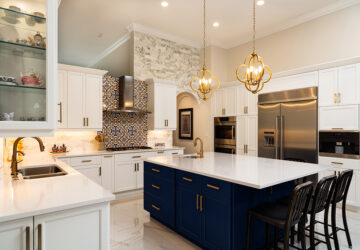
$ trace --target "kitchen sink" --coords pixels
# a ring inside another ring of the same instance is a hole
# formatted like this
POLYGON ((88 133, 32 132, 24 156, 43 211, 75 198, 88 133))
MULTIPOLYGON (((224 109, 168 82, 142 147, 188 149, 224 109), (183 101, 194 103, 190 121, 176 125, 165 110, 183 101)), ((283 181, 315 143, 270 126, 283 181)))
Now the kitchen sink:
POLYGON ((21 174, 22 175, 24 179, 35 179, 39 178, 52 177, 65 175, 68 173, 65 171, 60 167, 58 165, 52 164, 53 165, 48 165, 33 167, 19 168, 19 174, 21 174))
POLYGON ((189 154, 187 155, 182 155, 179 157, 184 158, 188 158, 195 159, 200 158, 200 156, 196 154, 189 154))

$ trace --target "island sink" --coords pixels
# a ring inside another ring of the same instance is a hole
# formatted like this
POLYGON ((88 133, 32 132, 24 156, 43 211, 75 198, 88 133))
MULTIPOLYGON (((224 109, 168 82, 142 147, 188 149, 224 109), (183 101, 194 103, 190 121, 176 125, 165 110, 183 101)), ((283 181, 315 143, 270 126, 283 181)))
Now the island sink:
POLYGON ((19 173, 23 176, 24 179, 35 179, 39 178, 52 177, 65 175, 68 173, 58 166, 54 164, 51 165, 39 166, 23 168, 19 169, 19 173))

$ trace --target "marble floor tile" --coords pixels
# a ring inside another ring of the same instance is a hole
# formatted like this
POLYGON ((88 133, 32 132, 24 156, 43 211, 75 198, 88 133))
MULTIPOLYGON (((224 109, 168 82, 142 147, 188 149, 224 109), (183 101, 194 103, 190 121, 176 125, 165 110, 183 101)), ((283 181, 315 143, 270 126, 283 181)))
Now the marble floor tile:
MULTIPOLYGON (((132 249, 137 250, 181 250, 185 250, 200 249, 200 248, 152 218, 150 218, 149 213, 143 209, 143 199, 136 199, 138 200, 122 201, 115 201, 111 203, 111 250, 128 250, 132 249)), ((351 237, 353 245, 352 249, 360 249, 360 212, 348 211, 347 214, 351 237)), ((344 232, 339 232, 340 250, 346 250, 350 249, 347 244, 346 237, 344 232)), ((337 210, 337 220, 338 226, 342 227, 341 210, 337 210)), ((319 223, 316 227, 316 231, 323 232, 323 226, 319 223)), ((321 250, 326 249, 326 245, 322 244, 316 248, 321 250)), ((317 218, 322 221, 323 214, 319 214, 317 218)), ((309 241, 307 246, 309 248, 309 241)))

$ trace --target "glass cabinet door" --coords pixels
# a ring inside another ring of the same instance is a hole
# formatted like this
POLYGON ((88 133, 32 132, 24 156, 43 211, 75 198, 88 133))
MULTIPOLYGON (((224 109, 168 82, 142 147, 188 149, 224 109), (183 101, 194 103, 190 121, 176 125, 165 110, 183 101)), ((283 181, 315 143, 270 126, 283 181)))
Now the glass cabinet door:
MULTIPOLYGON (((48 15, 49 9, 47 4, 51 3, 57 11, 57 1, 49 0, 0 0, 0 129, 2 124, 22 124, 24 129, 30 129, 32 124, 36 124, 43 128, 50 129, 54 122, 49 120, 54 116, 49 117, 49 86, 56 84, 56 80, 49 84, 49 80, 57 78, 48 76, 49 72, 56 75, 56 71, 52 65, 56 67, 57 53, 56 41, 53 34, 48 40, 49 22, 48 15), (49 56, 49 49, 53 50, 51 58, 49 56), (49 46, 49 42, 53 42, 56 46, 49 46), (49 59, 54 61, 49 65, 49 59)), ((51 26, 58 23, 55 21, 51 21, 51 26)), ((53 18, 57 18, 56 14, 53 18)))

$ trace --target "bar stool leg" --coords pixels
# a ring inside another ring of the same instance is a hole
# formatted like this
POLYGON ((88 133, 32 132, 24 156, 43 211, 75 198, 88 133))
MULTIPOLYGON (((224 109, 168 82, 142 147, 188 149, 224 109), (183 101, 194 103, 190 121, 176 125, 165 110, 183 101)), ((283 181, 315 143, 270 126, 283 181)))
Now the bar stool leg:
POLYGON ((276 226, 274 229, 274 250, 277 250, 278 249, 277 245, 278 246, 277 242, 278 244, 278 229, 276 226))
POLYGON ((331 215, 331 220, 333 236, 335 248, 337 250, 339 250, 339 244, 337 235, 336 218, 336 204, 335 202, 332 206, 331 215))
POLYGON ((294 245, 295 243, 295 226, 294 226, 292 227, 291 228, 291 237, 290 235, 291 240, 291 244, 294 245))
POLYGON ((301 239, 300 237, 301 242, 301 246, 302 250, 306 250, 306 241, 305 230, 305 226, 306 222, 305 219, 302 219, 298 225, 298 229, 301 233, 300 232, 301 239))
POLYGON ((352 248, 352 244, 350 235, 347 222, 346 213, 346 200, 344 200, 342 204, 342 215, 343 223, 346 235, 347 240, 348 242, 349 248, 352 248))
POLYGON ((289 234, 290 228, 286 228, 285 230, 284 239, 284 250, 289 250, 289 234))
POLYGON ((251 230, 251 215, 249 212, 247 219, 247 233, 246 246, 246 250, 250 250, 250 246, 251 230))
POLYGON ((267 222, 266 224, 266 248, 267 250, 270 249, 270 226, 267 222))
POLYGON ((324 218, 324 231, 327 247, 327 249, 331 250, 331 245, 330 240, 329 229, 328 220, 329 212, 329 208, 327 208, 325 209, 324 218))
POLYGON ((315 233, 314 229, 315 225, 315 214, 311 214, 310 219, 310 249, 315 250, 315 233))

